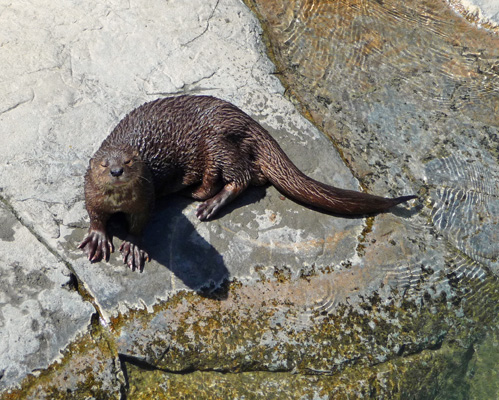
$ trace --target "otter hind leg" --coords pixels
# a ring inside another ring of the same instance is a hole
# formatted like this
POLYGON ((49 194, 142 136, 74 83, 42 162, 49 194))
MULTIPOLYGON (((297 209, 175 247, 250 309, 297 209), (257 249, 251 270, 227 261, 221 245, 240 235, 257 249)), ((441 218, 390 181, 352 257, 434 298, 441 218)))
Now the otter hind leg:
MULTIPOLYGON (((196 212, 196 216, 201 220, 207 220, 211 218, 224 206, 232 201, 252 183, 254 173, 252 164, 247 153, 241 150, 241 143, 228 140, 214 146, 213 151, 217 156, 206 170, 203 177, 203 181, 200 187, 195 191, 196 195, 203 194, 210 194, 204 198, 199 198, 205 201, 199 205, 196 212)), ((262 180, 260 179, 253 179, 256 181, 262 180)))
POLYGON ((243 191, 248 187, 248 182, 238 184, 234 182, 230 182, 223 187, 216 195, 206 200, 197 207, 196 216, 201 220, 207 220, 211 218, 224 206, 229 203, 233 200, 243 191))
POLYGON ((215 173, 211 171, 207 171, 204 175, 201 185, 192 190, 189 194, 193 199, 200 200, 206 200, 211 198, 221 191, 223 184, 219 174, 215 173))

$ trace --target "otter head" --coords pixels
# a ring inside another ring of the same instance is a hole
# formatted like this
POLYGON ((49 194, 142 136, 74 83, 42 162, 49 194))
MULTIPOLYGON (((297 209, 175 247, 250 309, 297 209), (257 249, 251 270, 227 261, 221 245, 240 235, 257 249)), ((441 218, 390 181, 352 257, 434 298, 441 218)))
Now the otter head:
POLYGON ((90 162, 89 177, 99 186, 107 189, 111 189, 123 187, 144 177, 146 167, 139 155, 138 152, 132 149, 109 149, 105 151, 98 151, 90 162))

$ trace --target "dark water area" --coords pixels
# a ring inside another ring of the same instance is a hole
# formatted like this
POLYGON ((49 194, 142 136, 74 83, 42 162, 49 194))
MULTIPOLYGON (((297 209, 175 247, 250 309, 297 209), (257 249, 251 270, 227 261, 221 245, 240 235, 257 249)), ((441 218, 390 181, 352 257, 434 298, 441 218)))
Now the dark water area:
MULTIPOLYGON (((425 298, 445 296, 449 306, 455 308, 455 319, 450 324, 464 329, 456 336, 445 331, 440 345, 459 342, 467 353, 459 364, 449 362, 448 369, 462 368, 460 376, 464 383, 453 387, 444 371, 433 378, 443 381, 430 398, 489 399, 499 398, 499 344, 497 340, 499 277, 499 37, 496 32, 479 27, 455 12, 446 1, 389 1, 245 0, 261 21, 270 55, 288 96, 321 131, 330 138, 345 162, 366 191, 376 193, 404 194, 417 193, 421 199, 418 217, 402 221, 398 230, 407 251, 403 258, 387 259, 383 244, 374 239, 365 244, 363 262, 384 271, 386 281, 397 291, 416 302, 425 298)), ((336 306, 328 299, 323 299, 329 313, 336 306)), ((426 398, 415 387, 413 398, 426 398)), ((415 360, 414 369, 421 367, 415 360)))

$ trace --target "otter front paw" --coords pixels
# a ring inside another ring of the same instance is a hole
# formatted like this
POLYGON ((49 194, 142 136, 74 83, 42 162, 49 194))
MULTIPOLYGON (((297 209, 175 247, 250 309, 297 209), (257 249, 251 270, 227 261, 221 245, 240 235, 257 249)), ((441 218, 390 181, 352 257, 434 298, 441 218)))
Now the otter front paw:
POLYGON ((87 235, 83 241, 79 244, 78 248, 83 250, 91 262, 98 262, 104 258, 108 262, 110 255, 110 253, 114 252, 114 247, 109 237, 105 232, 95 230, 91 230, 87 235))
POLYGON ((132 271, 138 270, 142 272, 144 268, 145 261, 150 261, 148 253, 141 249, 137 245, 130 241, 125 240, 120 247, 120 251, 122 255, 124 264, 125 262, 132 271))

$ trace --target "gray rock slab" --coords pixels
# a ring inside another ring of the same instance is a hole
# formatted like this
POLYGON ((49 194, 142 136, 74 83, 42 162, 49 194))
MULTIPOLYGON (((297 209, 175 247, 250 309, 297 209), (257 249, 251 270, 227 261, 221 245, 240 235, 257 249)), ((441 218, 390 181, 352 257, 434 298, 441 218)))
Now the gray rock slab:
POLYGON ((65 265, 44 246, 37 239, 26 227, 22 226, 16 218, 4 204, 0 202, 0 335, 0 391, 16 383, 33 371, 46 368, 60 357, 60 351, 80 333, 85 332, 90 322, 90 318, 95 310, 91 304, 82 300, 78 293, 71 289, 69 272, 65 265))
POLYGON ((148 248, 153 259, 142 274, 129 272, 115 254, 109 263, 90 264, 76 247, 83 237, 88 225, 83 196, 83 177, 90 157, 114 126, 127 112, 144 102, 159 97, 183 93, 211 94, 233 102, 269 129, 300 168, 315 178, 344 188, 359 189, 358 185, 330 142, 299 114, 283 96, 283 88, 273 74, 273 68, 259 39, 261 32, 256 19, 240 1, 201 1, 173 3, 126 2, 117 0, 105 4, 75 3, 71 6, 45 1, 26 4, 3 4, 1 16, 2 55, 6 62, 0 73, 3 102, 0 117, 0 186, 5 197, 23 221, 69 263, 106 316, 131 308, 152 307, 158 299, 165 299, 175 290, 220 284, 224 278, 255 279, 254 266, 290 265, 296 275, 306 265, 326 266, 338 264, 355 256, 355 245, 365 222, 361 219, 341 219, 314 212, 281 197, 274 188, 249 190, 214 222, 200 223, 194 216, 195 203, 173 196, 160 202, 145 235, 148 248))

